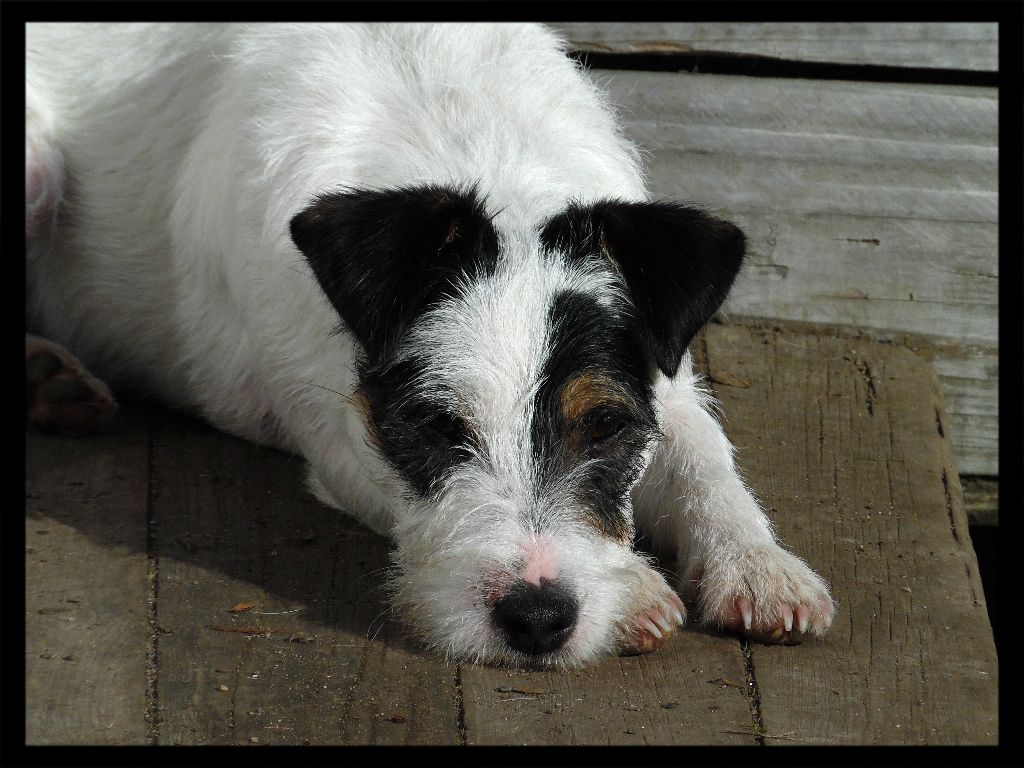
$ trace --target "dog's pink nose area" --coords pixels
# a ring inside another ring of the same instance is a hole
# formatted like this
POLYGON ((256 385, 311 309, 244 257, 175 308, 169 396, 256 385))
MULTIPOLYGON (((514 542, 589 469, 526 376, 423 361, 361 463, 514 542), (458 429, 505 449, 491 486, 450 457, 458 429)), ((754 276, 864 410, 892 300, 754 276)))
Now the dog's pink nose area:
POLYGON ((522 581, 515 582, 493 608, 493 619, 512 647, 529 655, 538 655, 551 652, 561 647, 571 635, 576 623, 578 612, 577 601, 570 591, 562 586, 545 578, 535 585, 522 581))
POLYGON ((537 539, 524 547, 523 558, 524 565, 521 575, 522 580, 534 586, 539 587, 542 579, 554 582, 556 575, 556 554, 554 546, 549 540, 537 539))

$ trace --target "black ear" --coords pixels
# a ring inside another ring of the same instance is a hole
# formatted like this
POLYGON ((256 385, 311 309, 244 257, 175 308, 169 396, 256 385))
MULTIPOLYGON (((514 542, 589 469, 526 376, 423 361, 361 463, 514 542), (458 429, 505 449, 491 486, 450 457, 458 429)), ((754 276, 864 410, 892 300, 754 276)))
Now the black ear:
POLYGON ((306 258, 331 303, 365 349, 370 362, 381 361, 416 316, 450 289, 458 275, 492 269, 497 257, 497 237, 474 190, 461 191, 447 187, 427 186, 384 190, 358 190, 320 195, 290 222, 292 240, 306 258))
POLYGON ((719 308, 729 291, 743 259, 746 240, 741 230, 730 223, 677 203, 604 201, 590 206, 572 206, 547 224, 542 233, 542 239, 548 247, 564 248, 571 258, 589 258, 598 254, 608 259, 627 285, 643 335, 658 366, 670 378, 677 372, 682 356, 693 337, 719 308))

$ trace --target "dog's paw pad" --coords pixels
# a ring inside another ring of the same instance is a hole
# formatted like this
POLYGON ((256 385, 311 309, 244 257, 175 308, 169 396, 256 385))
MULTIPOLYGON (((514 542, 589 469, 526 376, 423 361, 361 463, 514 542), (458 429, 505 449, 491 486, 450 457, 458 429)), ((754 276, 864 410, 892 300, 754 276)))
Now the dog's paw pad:
POLYGON ((702 575, 699 585, 701 612, 704 623, 764 642, 788 644, 798 643, 807 637, 823 635, 832 624, 835 607, 826 585, 803 561, 780 548, 768 548, 753 551, 740 558, 730 561, 726 569, 710 564, 702 575))
POLYGON ((620 649, 620 655, 638 655, 652 652, 658 649, 664 641, 676 628, 684 625, 686 612, 683 602, 673 591, 665 595, 661 603, 638 613, 622 626, 624 640, 620 649))
POLYGON ((26 415, 33 425, 44 430, 76 432, 92 430, 102 426, 117 412, 118 406, 110 390, 103 382, 91 375, 77 359, 57 344, 40 339, 26 339, 26 415))

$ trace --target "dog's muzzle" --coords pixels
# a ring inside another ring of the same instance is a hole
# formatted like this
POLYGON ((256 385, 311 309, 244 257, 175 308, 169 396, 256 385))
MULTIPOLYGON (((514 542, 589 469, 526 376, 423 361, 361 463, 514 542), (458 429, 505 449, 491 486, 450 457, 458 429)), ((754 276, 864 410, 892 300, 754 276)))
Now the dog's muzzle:
POLYGON ((538 586, 521 580, 514 583, 493 607, 493 620, 505 636, 511 647, 526 654, 536 656, 557 650, 569 639, 575 627, 578 614, 578 604, 572 593, 554 581, 541 578, 538 586))

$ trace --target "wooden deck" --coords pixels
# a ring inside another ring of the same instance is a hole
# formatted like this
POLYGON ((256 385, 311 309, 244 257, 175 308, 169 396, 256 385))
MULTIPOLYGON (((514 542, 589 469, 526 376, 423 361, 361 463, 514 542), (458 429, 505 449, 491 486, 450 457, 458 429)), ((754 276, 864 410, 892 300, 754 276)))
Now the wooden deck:
POLYGON ((389 543, 312 499, 303 487, 301 460, 225 436, 194 420, 149 405, 128 403, 108 434, 84 440, 26 432, 26 738, 28 744, 421 744, 984 745, 998 743, 998 662, 957 473, 997 474, 997 95, 994 84, 998 30, 994 24, 672 24, 563 24, 576 50, 615 55, 704 56, 698 72, 594 70, 622 112, 625 132, 649 151, 652 193, 698 201, 741 224, 750 238, 750 257, 725 308, 732 324, 711 324, 692 347, 724 407, 739 463, 788 544, 830 580, 840 609, 827 638, 793 647, 772 647, 687 627, 648 657, 614 658, 572 673, 539 673, 448 663, 421 648, 389 613, 380 589, 389 543), (805 68, 802 75, 717 74, 705 70, 716 59, 776 60, 805 68), (837 79, 838 67, 892 68, 874 83, 837 79))
POLYGON ((993 744, 997 743, 997 660, 936 375, 925 360, 900 346, 751 326, 712 324, 693 346, 727 413, 726 428, 750 483, 770 510, 782 538, 831 582, 840 610, 828 637, 794 647, 771 647, 686 627, 651 656, 614 658, 578 672, 529 672, 447 663, 410 640, 383 603, 380 572, 387 564, 388 542, 312 499, 302 487, 302 461, 225 436, 194 420, 147 406, 128 404, 109 434, 77 440, 26 431, 27 735, 28 744, 537 744, 874 745, 993 744))
POLYGON ((998 67, 998 25, 994 23, 853 23, 847 21, 831 23, 721 23, 651 23, 572 22, 554 25, 580 50, 621 53, 703 53, 773 57, 793 61, 985 72, 995 72, 998 67))
POLYGON ((576 50, 615 54, 624 67, 632 57, 655 54, 660 66, 686 68, 694 56, 704 56, 697 71, 592 70, 622 114, 626 135, 650 152, 649 182, 654 195, 700 202, 740 224, 748 235, 749 258, 725 307, 729 314, 859 328, 870 335, 929 350, 946 402, 960 473, 998 475, 998 91, 995 86, 998 28, 995 23, 785 24, 703 23, 573 23, 559 27, 576 50), (714 73, 715 62, 769 61, 799 65, 800 77, 765 76, 762 66, 757 77, 714 73), (886 68, 886 83, 834 79, 865 64, 886 68), (943 84, 938 75, 923 83, 921 73, 938 73, 988 76, 988 85, 943 84))

